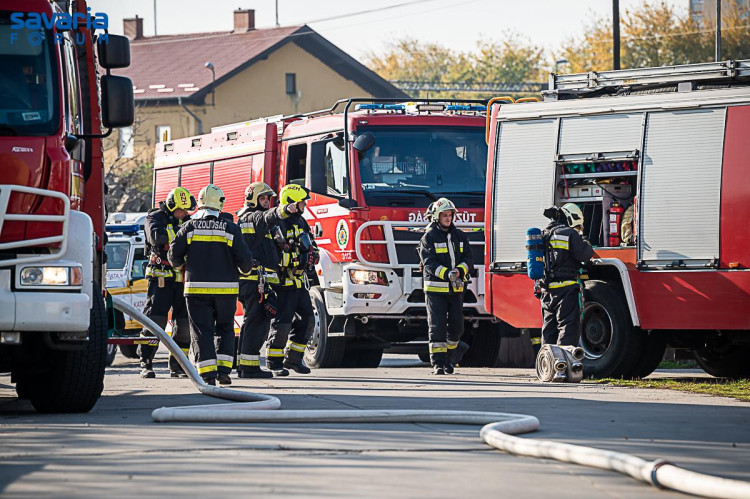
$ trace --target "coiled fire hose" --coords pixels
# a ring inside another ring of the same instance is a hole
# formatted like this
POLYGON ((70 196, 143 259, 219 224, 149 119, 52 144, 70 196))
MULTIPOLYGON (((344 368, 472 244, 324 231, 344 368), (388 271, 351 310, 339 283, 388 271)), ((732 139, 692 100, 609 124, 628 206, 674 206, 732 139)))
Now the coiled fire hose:
POLYGON ((483 424, 480 434, 483 441, 496 449, 519 456, 554 459, 559 461, 623 473, 658 488, 665 488, 698 496, 733 499, 750 498, 750 483, 698 473, 683 469, 663 460, 648 461, 629 454, 545 440, 519 438, 513 435, 537 431, 539 424, 538 419, 529 415, 506 413, 462 411, 404 410, 279 410, 281 401, 274 396, 212 386, 205 383, 192 364, 168 334, 138 310, 120 299, 112 297, 115 308, 139 321, 163 343, 177 360, 201 394, 242 403, 160 408, 152 411, 152 418, 158 422, 189 422, 234 423, 243 422, 286 423, 424 423, 483 424))

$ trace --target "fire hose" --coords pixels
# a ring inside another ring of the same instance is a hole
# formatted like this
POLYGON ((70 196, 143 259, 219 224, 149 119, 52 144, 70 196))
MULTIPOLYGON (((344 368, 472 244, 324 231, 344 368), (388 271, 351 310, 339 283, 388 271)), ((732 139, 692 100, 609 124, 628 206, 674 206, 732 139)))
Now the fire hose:
POLYGON ((520 456, 550 459, 599 469, 616 471, 659 488, 670 489, 688 494, 714 498, 750 498, 750 483, 685 470, 661 459, 650 461, 629 454, 546 440, 520 438, 513 435, 537 431, 540 421, 534 416, 519 414, 492 412, 428 410, 279 410, 281 402, 277 397, 208 385, 202 379, 192 364, 168 334, 139 310, 113 296, 114 307, 139 321, 161 341, 180 364, 200 393, 238 403, 159 408, 151 412, 155 422, 266 423, 436 423, 483 425, 479 435, 485 443, 501 451, 520 456))

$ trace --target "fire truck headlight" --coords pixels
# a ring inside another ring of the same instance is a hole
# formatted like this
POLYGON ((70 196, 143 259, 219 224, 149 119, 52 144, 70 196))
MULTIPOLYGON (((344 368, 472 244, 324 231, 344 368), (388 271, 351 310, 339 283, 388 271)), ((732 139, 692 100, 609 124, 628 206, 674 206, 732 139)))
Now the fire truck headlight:
POLYGON ((382 271, 356 270, 350 268, 349 273, 350 279, 353 284, 364 285, 372 285, 370 284, 387 286, 388 284, 386 273, 382 271))
POLYGON ((50 267, 27 267, 23 269, 20 274, 20 284, 23 286, 78 286, 82 285, 82 267, 50 267))

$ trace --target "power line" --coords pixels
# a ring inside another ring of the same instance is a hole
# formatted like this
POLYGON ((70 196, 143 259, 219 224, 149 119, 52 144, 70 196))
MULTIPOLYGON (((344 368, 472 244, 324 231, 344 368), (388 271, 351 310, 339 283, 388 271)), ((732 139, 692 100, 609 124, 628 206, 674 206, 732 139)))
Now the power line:
POLYGON ((346 18, 361 15, 385 11, 412 5, 434 2, 440 0, 413 0, 410 1, 383 7, 372 9, 337 15, 303 22, 302 24, 310 24, 346 18))

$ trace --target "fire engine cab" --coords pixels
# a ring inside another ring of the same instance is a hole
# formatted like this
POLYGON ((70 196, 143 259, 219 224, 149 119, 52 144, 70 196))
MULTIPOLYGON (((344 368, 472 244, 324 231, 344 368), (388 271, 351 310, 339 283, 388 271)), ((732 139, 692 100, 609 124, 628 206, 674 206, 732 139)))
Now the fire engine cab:
MULTIPOLYGON (((379 365, 384 348, 427 357, 425 304, 416 246, 427 224, 423 214, 429 204, 444 195, 458 205, 457 225, 468 232, 477 262, 482 262, 484 217, 483 212, 487 147, 484 139, 485 101, 425 101, 409 103, 388 99, 351 99, 338 101, 330 109, 303 115, 280 116, 217 127, 209 134, 156 144, 153 203, 163 200, 171 189, 179 185, 196 193, 210 181, 222 188, 226 196, 225 211, 233 212, 243 207, 245 186, 260 179, 277 190, 289 182, 309 187, 312 197, 305 214, 321 250, 321 260, 310 280, 316 324, 306 352, 306 362, 313 367, 362 367, 379 365)), ((499 325, 484 309, 484 267, 481 263, 473 270, 465 301, 468 337, 473 347, 464 359, 473 365, 493 365, 499 350, 499 325)))
POLYGON ((651 373, 662 359, 666 346, 691 349, 700 365, 711 375, 737 377, 750 375, 750 250, 746 241, 750 212, 750 61, 728 61, 692 65, 552 76, 544 101, 519 105, 492 105, 489 123, 487 264, 486 307, 492 314, 518 328, 540 328, 540 305, 533 295, 533 282, 526 275, 525 233, 529 227, 544 228, 548 222, 541 214, 546 207, 574 202, 585 212, 584 234, 596 250, 585 281, 581 346, 585 351, 584 373, 604 377, 642 377, 651 373))

